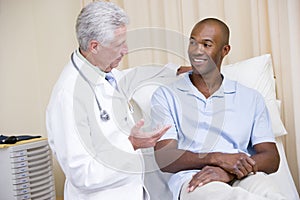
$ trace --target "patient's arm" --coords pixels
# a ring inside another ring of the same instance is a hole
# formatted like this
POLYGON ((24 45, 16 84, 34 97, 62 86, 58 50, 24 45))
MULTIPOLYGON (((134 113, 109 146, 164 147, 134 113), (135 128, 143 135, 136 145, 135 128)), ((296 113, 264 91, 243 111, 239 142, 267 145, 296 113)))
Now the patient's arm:
POLYGON ((158 142, 155 146, 155 157, 158 164, 162 171, 167 172, 175 173, 181 171, 181 170, 196 169, 201 169, 210 162, 208 159, 208 157, 204 155, 205 156, 200 157, 200 155, 196 153, 189 151, 182 150, 177 148, 177 140, 169 139, 165 140, 162 140, 158 142))
POLYGON ((175 173, 183 170, 196 169, 201 169, 206 166, 218 166, 222 168, 228 172, 237 176, 237 178, 241 178, 247 175, 251 172, 256 172, 256 162, 246 154, 242 153, 231 154, 225 153, 192 153, 194 152, 178 149, 177 140, 168 139, 157 142, 155 146, 155 154, 156 160, 158 164, 162 171, 167 172, 175 173))
POLYGON ((209 154, 214 157, 214 163, 231 173, 236 175, 238 179, 240 179, 247 175, 251 172, 255 173, 258 171, 264 172, 268 174, 276 172, 278 169, 280 160, 278 151, 275 143, 265 142, 266 143, 261 143, 254 146, 256 152, 254 156, 248 157, 240 157, 239 158, 240 154, 235 154, 213 153, 209 154), (231 158, 235 157, 235 159, 231 158))
POLYGON ((256 154, 250 157, 255 161, 257 165, 258 171, 262 171, 269 174, 269 173, 273 173, 277 171, 279 166, 280 159, 278 151, 275 143, 268 142, 262 143, 253 146, 256 152, 256 154))
POLYGON ((178 149, 178 145, 177 140, 167 139, 158 142, 155 147, 155 154, 156 160, 158 164, 162 171, 167 172, 175 173, 183 170, 196 169, 201 169, 206 166, 218 166, 222 168, 226 171, 230 173, 235 175, 239 179, 247 175, 251 172, 256 172, 257 170, 256 162, 246 154, 242 153, 237 153, 233 154, 223 153, 215 152, 217 153, 194 153, 189 151, 178 149))

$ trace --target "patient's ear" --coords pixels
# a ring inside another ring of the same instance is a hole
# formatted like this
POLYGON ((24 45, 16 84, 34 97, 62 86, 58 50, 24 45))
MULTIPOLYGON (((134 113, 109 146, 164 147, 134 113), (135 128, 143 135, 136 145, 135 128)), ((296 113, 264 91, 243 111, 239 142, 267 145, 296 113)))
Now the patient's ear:
POLYGON ((222 57, 224 58, 229 52, 231 48, 231 46, 229 45, 224 45, 222 51, 222 57))
POLYGON ((180 66, 177 70, 177 75, 180 75, 181 74, 192 70, 192 67, 190 66, 180 66))

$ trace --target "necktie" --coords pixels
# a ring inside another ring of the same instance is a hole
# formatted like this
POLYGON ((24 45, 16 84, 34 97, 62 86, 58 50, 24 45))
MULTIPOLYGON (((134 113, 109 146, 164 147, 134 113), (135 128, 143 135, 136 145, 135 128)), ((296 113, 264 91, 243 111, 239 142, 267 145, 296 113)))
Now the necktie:
POLYGON ((106 74, 105 78, 112 86, 113 87, 117 90, 118 90, 117 83, 114 77, 113 78, 113 74, 110 72, 106 74))

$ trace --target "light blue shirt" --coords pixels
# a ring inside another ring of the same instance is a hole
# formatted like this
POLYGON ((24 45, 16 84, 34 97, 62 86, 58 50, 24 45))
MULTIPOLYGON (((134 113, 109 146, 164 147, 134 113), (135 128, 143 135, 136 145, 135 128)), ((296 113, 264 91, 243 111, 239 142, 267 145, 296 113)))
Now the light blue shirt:
MULTIPOLYGON (((172 126, 165 135, 162 136, 161 140, 168 139, 174 139, 178 141, 178 148, 200 153, 213 152, 235 153, 242 152, 249 155, 253 154, 253 145, 264 142, 275 142, 268 111, 263 98, 256 90, 248 88, 234 81, 224 78, 221 86, 216 92, 206 99, 204 95, 198 91, 189 78, 190 71, 181 79, 168 86, 160 87, 154 94, 151 101, 151 114, 153 127, 157 127, 162 125, 171 124, 172 126)), ((173 200, 177 199, 182 185, 192 177, 198 170, 188 170, 176 173, 169 179, 169 186, 173 194, 173 200)))

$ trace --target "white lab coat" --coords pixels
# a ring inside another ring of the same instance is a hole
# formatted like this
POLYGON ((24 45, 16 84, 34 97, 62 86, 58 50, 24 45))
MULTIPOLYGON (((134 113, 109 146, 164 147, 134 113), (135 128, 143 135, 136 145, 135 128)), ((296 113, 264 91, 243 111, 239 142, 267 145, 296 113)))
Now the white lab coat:
MULTIPOLYGON (((114 75, 119 81, 118 87, 120 92, 116 92, 112 86, 92 68, 83 63, 81 59, 74 52, 74 59, 76 64, 90 81, 98 97, 101 107, 107 111, 110 116, 110 120, 105 122, 100 119, 100 113, 93 93, 86 81, 82 78, 74 67, 71 62, 67 64, 54 87, 46 113, 46 122, 49 144, 61 167, 66 176, 64 194, 65 200, 89 200, 110 199, 135 200, 150 199, 145 189, 143 180, 144 164, 140 150, 134 151, 133 147, 128 139, 128 135, 134 123, 128 108, 128 101, 134 93, 135 88, 142 84, 147 83, 155 78, 164 82, 168 80, 167 76, 175 78, 176 70, 165 67, 161 68, 157 67, 143 67, 130 70, 124 77, 125 72, 116 70, 112 71, 114 75)), ((179 66, 173 66, 174 69, 179 66)))

